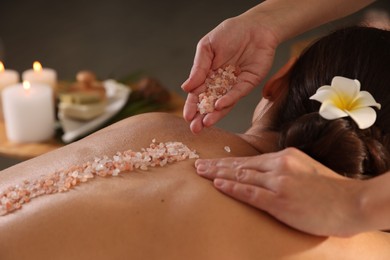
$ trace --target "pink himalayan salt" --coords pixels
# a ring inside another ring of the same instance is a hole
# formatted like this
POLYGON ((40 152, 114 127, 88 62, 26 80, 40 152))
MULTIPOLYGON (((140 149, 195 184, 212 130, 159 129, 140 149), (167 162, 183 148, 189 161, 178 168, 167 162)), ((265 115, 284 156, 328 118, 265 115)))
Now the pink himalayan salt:
POLYGON ((233 86, 237 83, 237 77, 235 74, 236 70, 234 66, 229 65, 224 69, 220 68, 216 71, 212 71, 208 76, 205 82, 206 87, 206 91, 198 95, 199 103, 197 104, 198 110, 200 114, 206 114, 214 111, 215 107, 215 102, 229 91, 231 90, 233 86))
POLYGON ((101 158, 96 158, 91 162, 87 162, 81 165, 72 166, 67 169, 58 171, 51 174, 42 176, 34 180, 25 180, 19 184, 11 186, 0 192, 0 216, 4 215, 21 208, 23 204, 30 202, 31 199, 44 195, 68 191, 75 186, 88 181, 97 176, 105 177, 110 176, 117 176, 124 171, 132 171, 137 169, 146 170, 150 167, 162 167, 169 163, 173 163, 187 159, 199 158, 195 150, 190 150, 187 146, 180 142, 175 142, 157 143, 154 138, 148 148, 142 148, 140 152, 135 152, 131 150, 116 153, 112 158, 105 156, 101 158))

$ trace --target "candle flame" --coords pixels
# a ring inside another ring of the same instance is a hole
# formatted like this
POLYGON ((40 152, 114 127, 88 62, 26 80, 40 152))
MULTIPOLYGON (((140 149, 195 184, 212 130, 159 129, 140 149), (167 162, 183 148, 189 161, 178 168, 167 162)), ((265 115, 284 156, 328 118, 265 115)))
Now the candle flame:
POLYGON ((3 72, 5 69, 4 65, 0 60, 0 72, 3 72))
POLYGON ((23 81, 23 87, 25 90, 29 90, 31 87, 31 86, 30 82, 26 81, 23 81))
POLYGON ((42 66, 40 62, 36 61, 33 63, 33 70, 37 72, 42 70, 42 66))

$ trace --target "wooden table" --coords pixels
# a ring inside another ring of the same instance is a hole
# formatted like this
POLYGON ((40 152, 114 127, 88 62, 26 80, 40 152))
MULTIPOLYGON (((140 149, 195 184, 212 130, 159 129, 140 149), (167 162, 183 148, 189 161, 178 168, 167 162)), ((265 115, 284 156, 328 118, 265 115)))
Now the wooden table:
MULTIPOLYGON (((15 143, 8 140, 6 136, 5 129, 5 125, 3 120, 0 120, 0 156, 6 157, 23 160, 29 159, 64 146, 65 144, 53 139, 46 142, 38 143, 15 143)), ((184 105, 184 99, 178 94, 174 92, 171 92, 171 97, 169 107, 173 108, 167 112, 180 116, 182 116, 182 112, 184 105)))

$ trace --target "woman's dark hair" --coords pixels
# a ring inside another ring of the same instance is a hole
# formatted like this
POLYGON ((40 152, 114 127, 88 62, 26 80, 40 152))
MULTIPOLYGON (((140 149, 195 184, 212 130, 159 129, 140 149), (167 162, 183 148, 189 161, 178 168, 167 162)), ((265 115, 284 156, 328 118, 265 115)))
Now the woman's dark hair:
POLYGON ((322 38, 310 46, 298 59, 291 71, 288 93, 278 112, 278 119, 274 126, 281 133, 280 144, 281 148, 290 147, 296 147, 340 174, 351 177, 363 179, 375 176, 390 170, 390 32, 374 28, 362 27, 351 27, 338 30, 322 38), (309 99, 319 87, 330 84, 334 76, 340 76, 359 80, 361 84, 361 89, 370 92, 378 103, 382 105, 381 109, 377 111, 377 119, 374 125, 367 129, 361 130, 349 117, 333 120, 325 120, 318 113, 321 103, 309 99))

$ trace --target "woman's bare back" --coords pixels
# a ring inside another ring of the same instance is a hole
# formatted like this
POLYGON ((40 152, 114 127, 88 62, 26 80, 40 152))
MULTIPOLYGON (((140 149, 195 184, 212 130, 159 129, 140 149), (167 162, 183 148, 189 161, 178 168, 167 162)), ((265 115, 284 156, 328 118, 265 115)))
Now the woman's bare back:
MULTIPOLYGON (((159 168, 151 168, 147 171, 137 171, 122 173, 118 177, 96 178, 87 183, 79 185, 68 192, 42 196, 24 205, 21 209, 0 218, 0 259, 281 259, 332 259, 341 255, 346 259, 366 259, 390 256, 390 240, 385 233, 369 233, 346 239, 312 237, 291 229, 259 211, 225 196, 213 188, 211 182, 196 175, 193 164, 194 160, 189 159, 159 168)), ((181 119, 167 114, 155 113, 130 118, 96 133, 82 140, 50 153, 10 168, 0 173, 0 190, 24 180, 82 163, 104 155, 111 156, 117 152, 131 149, 136 151, 148 146, 153 138, 159 142, 178 141, 197 151, 202 158, 254 155, 258 153, 251 145, 236 135, 215 129, 207 129, 197 136, 192 135, 187 124, 181 119), (230 152, 224 147, 229 146, 230 152)))

